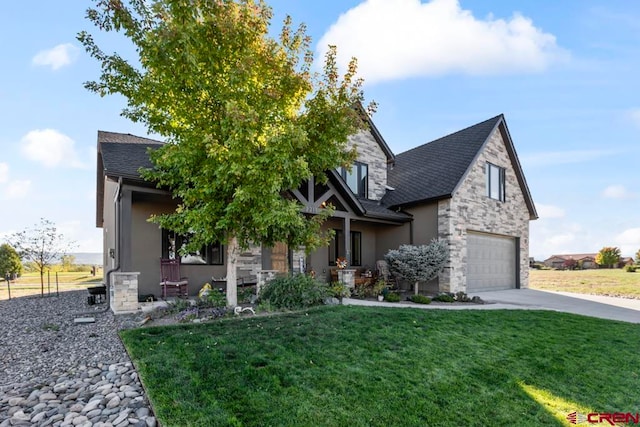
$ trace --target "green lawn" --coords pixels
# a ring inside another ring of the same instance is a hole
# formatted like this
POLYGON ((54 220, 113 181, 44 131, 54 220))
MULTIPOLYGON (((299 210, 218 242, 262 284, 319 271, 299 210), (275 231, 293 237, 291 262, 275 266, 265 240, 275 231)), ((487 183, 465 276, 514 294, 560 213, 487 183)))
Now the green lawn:
POLYGON ((640 271, 633 273, 626 272, 621 269, 602 269, 566 271, 562 270, 538 270, 532 269, 530 272, 530 289, 536 289, 582 293, 599 295, 625 297, 630 298, 640 298, 640 271))
POLYGON ((636 392, 640 379, 640 326, 561 313, 541 311, 461 311, 394 309, 337 306, 314 309, 303 313, 224 320, 206 324, 136 329, 122 332, 122 338, 139 371, 158 418, 163 426, 301 426, 316 425, 339 426, 497 426, 501 425, 536 426, 568 425, 565 416, 571 412, 639 412, 640 408, 636 392))

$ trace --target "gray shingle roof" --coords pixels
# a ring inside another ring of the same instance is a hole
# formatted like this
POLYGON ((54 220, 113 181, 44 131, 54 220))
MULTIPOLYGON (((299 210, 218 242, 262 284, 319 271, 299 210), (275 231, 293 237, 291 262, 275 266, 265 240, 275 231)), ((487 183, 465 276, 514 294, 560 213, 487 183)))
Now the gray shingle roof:
POLYGON ((150 148, 157 148, 163 144, 162 142, 133 135, 99 131, 98 136, 99 149, 102 154, 103 167, 105 175, 129 178, 140 178, 138 169, 152 167, 147 150, 150 148))
POLYGON ((383 200, 383 204, 390 207, 405 205, 450 197, 460 181, 484 144, 487 139, 504 116, 500 115, 433 141, 400 154, 396 155, 394 168, 388 171, 388 183, 394 190, 388 191, 383 200))
POLYGON ((374 200, 365 199, 359 198, 359 201, 363 207, 365 211, 365 216, 382 219, 387 219, 397 221, 408 221, 413 217, 406 213, 402 212, 398 212, 394 211, 374 200))

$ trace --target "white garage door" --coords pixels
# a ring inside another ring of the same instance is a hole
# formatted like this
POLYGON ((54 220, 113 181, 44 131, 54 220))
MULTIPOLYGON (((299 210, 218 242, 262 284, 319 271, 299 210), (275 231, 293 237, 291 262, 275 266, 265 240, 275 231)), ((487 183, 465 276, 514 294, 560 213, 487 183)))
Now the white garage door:
POLYGON ((514 238, 488 234, 468 232, 467 237, 467 293, 488 290, 510 289, 516 287, 516 247, 514 238))

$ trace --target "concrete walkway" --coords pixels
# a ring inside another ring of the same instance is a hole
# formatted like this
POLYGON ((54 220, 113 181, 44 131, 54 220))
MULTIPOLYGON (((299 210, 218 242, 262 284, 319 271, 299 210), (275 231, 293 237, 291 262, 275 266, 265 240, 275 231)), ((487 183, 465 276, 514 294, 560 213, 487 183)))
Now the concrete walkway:
POLYGON ((403 308, 438 309, 514 309, 547 310, 564 312, 606 319, 640 324, 640 300, 560 292, 554 292, 526 289, 514 290, 478 292, 469 296, 480 296, 486 303, 481 305, 473 304, 457 304, 435 303, 427 305, 416 304, 408 302, 394 303, 352 299, 343 299, 343 305, 361 305, 403 308))

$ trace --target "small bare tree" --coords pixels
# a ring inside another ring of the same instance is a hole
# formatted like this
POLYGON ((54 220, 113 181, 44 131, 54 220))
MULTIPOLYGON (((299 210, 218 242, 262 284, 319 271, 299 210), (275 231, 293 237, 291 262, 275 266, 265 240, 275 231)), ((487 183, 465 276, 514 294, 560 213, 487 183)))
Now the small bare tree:
POLYGON ((12 235, 11 240, 13 245, 23 261, 27 261, 33 263, 40 273, 41 285, 41 296, 44 296, 44 272, 51 267, 54 262, 58 260, 74 247, 76 243, 67 241, 62 234, 59 234, 54 223, 42 217, 40 223, 12 235))

